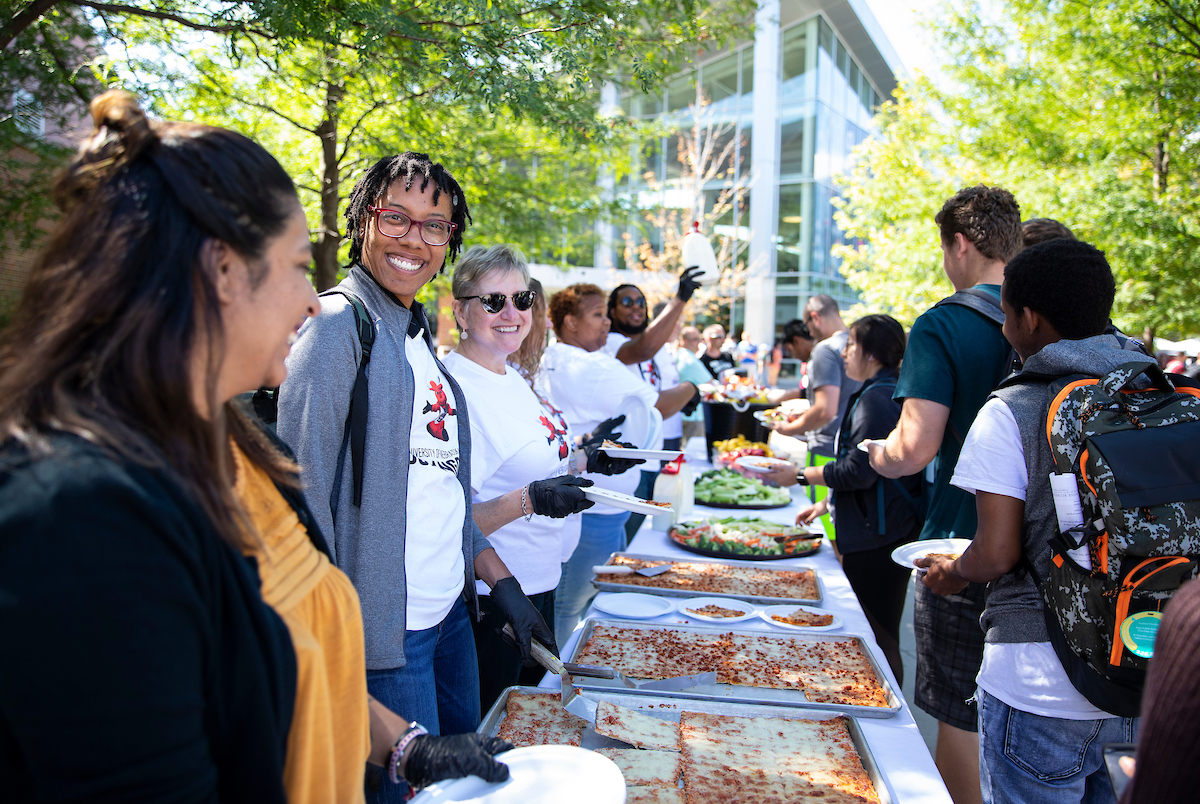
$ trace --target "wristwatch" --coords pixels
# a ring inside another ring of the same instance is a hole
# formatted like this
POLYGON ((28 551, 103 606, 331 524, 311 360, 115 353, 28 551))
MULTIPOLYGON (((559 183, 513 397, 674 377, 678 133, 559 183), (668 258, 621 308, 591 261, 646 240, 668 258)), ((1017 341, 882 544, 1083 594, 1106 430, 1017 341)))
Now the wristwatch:
POLYGON ((797 470, 797 484, 802 486, 806 486, 811 485, 805 476, 804 471, 805 467, 799 467, 797 470))

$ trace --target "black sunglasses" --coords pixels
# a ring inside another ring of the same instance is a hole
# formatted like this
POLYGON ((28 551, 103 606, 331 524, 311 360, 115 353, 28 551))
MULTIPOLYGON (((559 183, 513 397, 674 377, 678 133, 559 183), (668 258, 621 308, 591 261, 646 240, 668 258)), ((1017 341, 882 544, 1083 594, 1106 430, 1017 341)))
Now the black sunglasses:
POLYGON ((645 297, 639 297, 625 296, 620 299, 621 306, 628 308, 636 306, 645 309, 647 306, 645 297))
MULTIPOLYGON (((505 294, 499 293, 459 297, 455 297, 459 300, 479 299, 486 312, 493 314, 500 313, 504 308, 509 297, 505 294)), ((532 307, 537 295, 536 291, 528 290, 512 294, 513 307, 519 311, 527 311, 532 307)))

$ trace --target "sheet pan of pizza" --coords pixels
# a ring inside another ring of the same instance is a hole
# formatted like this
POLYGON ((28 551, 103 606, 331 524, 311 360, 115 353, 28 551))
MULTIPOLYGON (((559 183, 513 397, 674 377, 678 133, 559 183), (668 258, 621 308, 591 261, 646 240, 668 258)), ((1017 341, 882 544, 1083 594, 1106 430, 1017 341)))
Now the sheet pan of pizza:
MULTIPOLYGON (((587 619, 569 661, 615 668, 633 680, 650 680, 715 671, 718 683, 674 691, 628 689, 630 694, 648 694, 685 699, 719 699, 766 705, 827 709, 859 717, 891 717, 901 710, 901 701, 861 636, 817 633, 782 633, 747 629, 734 625, 660 624, 611 619, 587 619)), ((614 689, 613 680, 574 678, 576 688, 606 691, 614 689)))
POLYGON ((599 591, 622 592, 636 591, 668 597, 685 597, 708 596, 727 597, 764 604, 792 603, 820 604, 823 599, 823 588, 816 568, 800 568, 790 569, 765 566, 759 562, 694 558, 683 561, 662 557, 620 552, 611 554, 606 564, 630 566, 635 569, 668 563, 673 565, 671 570, 649 578, 636 574, 593 574, 591 582, 599 591))
MULTIPOLYGON (((648 782, 664 793, 678 791, 690 801, 736 801, 740 804, 757 804, 761 801, 818 802, 874 802, 894 804, 895 800, 871 752, 856 718, 831 709, 788 709, 725 699, 685 700, 658 695, 590 690, 581 693, 598 704, 603 702, 679 726, 681 754, 641 750, 648 755, 638 766, 663 764, 672 757, 681 757, 682 776, 669 788, 660 778, 639 778, 639 785, 648 782)), ((529 695, 543 695, 547 692, 533 687, 513 687, 505 691, 484 718, 478 733, 492 736, 504 730, 510 694, 518 701, 529 695)), ((615 750, 623 755, 636 752, 628 744, 597 734, 591 727, 585 727, 579 745, 592 750, 615 750)), ((558 695, 550 694, 545 701, 551 706, 558 695)))

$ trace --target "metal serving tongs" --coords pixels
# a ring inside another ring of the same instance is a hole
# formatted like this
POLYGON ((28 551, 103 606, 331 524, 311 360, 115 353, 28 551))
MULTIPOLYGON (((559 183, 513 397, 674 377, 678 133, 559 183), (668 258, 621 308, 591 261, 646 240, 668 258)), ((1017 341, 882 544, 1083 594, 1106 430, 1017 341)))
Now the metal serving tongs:
MULTIPOLYGON (((616 680, 628 689, 674 691, 716 683, 716 672, 709 672, 645 682, 638 684, 613 668, 563 662, 534 638, 531 642, 531 655, 541 665, 550 672, 560 676, 561 686, 561 699, 565 710, 594 724, 596 717, 597 702, 583 697, 572 681, 572 676, 616 680)), ((510 625, 506 623, 503 632, 515 641, 515 634, 510 625)))

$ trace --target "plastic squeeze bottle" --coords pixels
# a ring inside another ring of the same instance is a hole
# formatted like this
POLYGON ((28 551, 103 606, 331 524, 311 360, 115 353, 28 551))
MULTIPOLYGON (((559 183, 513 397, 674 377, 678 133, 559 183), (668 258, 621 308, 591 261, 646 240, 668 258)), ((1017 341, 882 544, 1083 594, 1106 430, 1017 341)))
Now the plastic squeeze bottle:
POLYGON ((697 279, 702 284, 713 284, 719 279, 719 270, 715 253, 710 242, 699 230, 699 223, 694 221, 691 230, 684 236, 681 247, 683 268, 698 266, 705 272, 697 279))
POLYGON ((655 482, 652 498, 656 501, 671 503, 673 511, 655 515, 652 519, 652 529, 666 532, 671 525, 680 522, 690 514, 694 505, 694 489, 691 468, 687 465, 685 456, 681 455, 664 466, 655 482))

